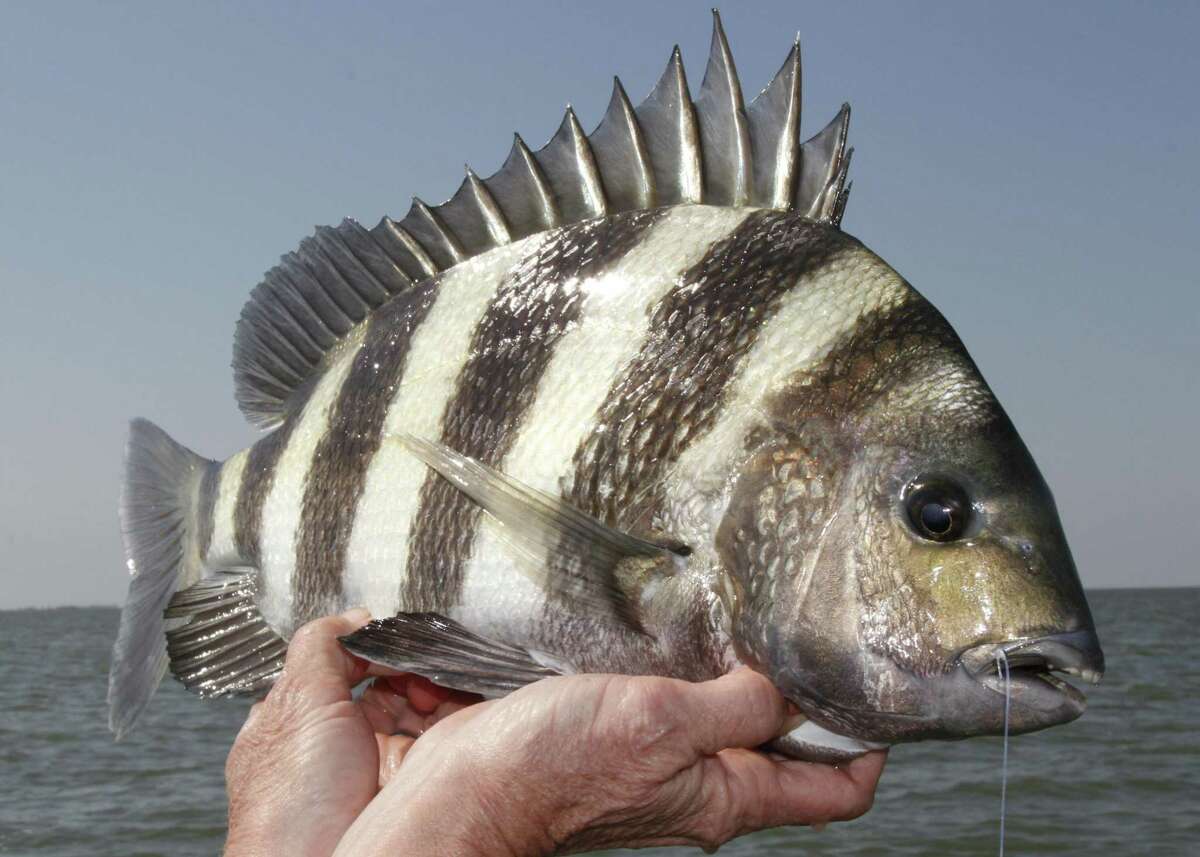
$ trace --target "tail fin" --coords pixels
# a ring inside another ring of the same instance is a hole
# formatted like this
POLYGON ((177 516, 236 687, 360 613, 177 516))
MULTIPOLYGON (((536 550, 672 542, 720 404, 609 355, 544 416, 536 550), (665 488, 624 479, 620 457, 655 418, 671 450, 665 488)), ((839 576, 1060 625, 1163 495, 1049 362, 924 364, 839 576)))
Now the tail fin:
POLYGON ((125 477, 120 504, 120 516, 128 567, 132 576, 114 648, 108 688, 109 725, 118 740, 131 729, 152 696, 168 665, 163 612, 175 592, 194 583, 201 576, 201 563, 195 540, 197 499, 202 478, 220 465, 186 449, 149 421, 140 419, 132 421, 126 451, 125 477))

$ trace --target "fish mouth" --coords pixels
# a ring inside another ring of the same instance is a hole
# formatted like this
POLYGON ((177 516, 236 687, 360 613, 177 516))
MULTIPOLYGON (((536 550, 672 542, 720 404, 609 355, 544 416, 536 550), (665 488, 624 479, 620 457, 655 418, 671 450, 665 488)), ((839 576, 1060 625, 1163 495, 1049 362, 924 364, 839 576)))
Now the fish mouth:
POLYGON ((1091 629, 1032 638, 1026 638, 979 645, 966 650, 959 657, 959 662, 971 677, 983 687, 1002 696, 1008 694, 1013 705, 1063 717, 1059 722, 1079 716, 1086 706, 1086 695, 1060 676, 1071 676, 1094 685, 1100 682, 1105 669, 1104 658, 1095 634, 1091 629))

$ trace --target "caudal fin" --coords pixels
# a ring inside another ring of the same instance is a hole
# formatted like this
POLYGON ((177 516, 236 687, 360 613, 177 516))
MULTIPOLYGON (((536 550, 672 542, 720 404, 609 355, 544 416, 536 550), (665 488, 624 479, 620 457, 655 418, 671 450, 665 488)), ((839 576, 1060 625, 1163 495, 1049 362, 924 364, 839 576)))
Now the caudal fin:
POLYGON ((149 421, 140 419, 132 421, 126 451, 125 477, 120 504, 120 516, 128 568, 132 576, 122 613, 109 676, 109 725, 118 740, 132 728, 160 682, 168 665, 163 613, 175 591, 193 584, 201 575, 201 562, 195 546, 196 508, 200 485, 206 474, 214 476, 219 465, 186 449, 149 421))

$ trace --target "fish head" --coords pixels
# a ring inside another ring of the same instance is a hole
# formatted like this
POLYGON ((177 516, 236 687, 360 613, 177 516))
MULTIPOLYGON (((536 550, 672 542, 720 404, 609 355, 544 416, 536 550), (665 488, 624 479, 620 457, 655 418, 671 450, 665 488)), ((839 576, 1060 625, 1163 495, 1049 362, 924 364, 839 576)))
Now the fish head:
POLYGON ((1005 727, 1006 698, 1010 731, 1018 734, 1070 721, 1083 713, 1085 697, 1056 675, 1060 672, 1097 682, 1103 671, 1103 654, 1051 492, 1029 452, 947 321, 914 291, 899 304, 862 318, 856 330, 815 366, 795 375, 763 402, 763 422, 752 436, 717 538, 718 551, 740 594, 733 635, 743 657, 763 670, 812 720, 840 735, 884 743, 1000 733, 1005 727))

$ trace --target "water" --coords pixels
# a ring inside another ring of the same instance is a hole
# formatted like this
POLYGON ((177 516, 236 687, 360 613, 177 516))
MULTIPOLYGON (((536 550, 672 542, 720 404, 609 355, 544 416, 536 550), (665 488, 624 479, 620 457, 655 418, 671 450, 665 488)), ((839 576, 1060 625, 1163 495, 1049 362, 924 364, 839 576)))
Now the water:
MULTIPOLYGON (((19 855, 209 855, 219 853, 224 833, 223 760, 248 705, 241 701, 201 702, 168 680, 137 731, 119 746, 107 733, 104 701, 108 654, 118 621, 115 608, 0 612, 0 853, 19 855)), ((1195 807, 1200 793, 1200 664, 1200 590, 1098 591, 1090 596, 1110 669, 1103 685, 1090 690, 1090 710, 1075 724, 1012 740, 1010 749, 1005 848, 1008 855, 1200 855, 1200 824, 1195 807)), ((722 855, 996 855, 999 832, 1001 740, 997 737, 950 744, 917 744, 894 749, 872 813, 855 822, 831 825, 822 833, 802 828, 767 831, 726 845, 722 855)), ((699 852, 665 849, 636 853, 660 856, 699 852)))

